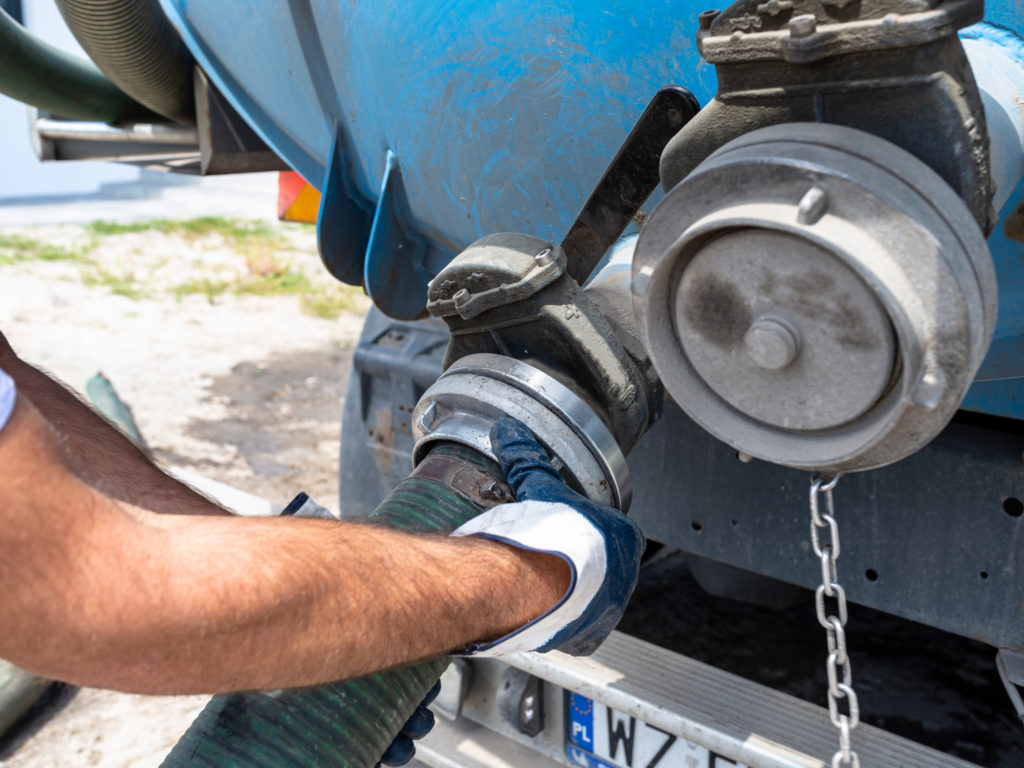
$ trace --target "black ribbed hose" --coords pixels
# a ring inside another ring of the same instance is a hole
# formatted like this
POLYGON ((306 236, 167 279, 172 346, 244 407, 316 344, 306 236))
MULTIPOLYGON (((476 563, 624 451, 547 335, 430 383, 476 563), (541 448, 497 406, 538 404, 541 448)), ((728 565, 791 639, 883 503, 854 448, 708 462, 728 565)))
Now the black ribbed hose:
POLYGON ((0 93, 38 108, 66 118, 109 123, 133 121, 153 121, 159 117, 125 94, 92 63, 80 57, 69 54, 47 43, 29 32, 0 8, 0 93))
MULTIPOLYGON (((162 764, 162 768, 372 768, 448 664, 448 658, 441 657, 431 661, 354 680, 316 688, 222 695, 211 701, 162 764)), ((448 533, 481 512, 483 508, 469 501, 466 489, 504 480, 498 465, 473 450, 454 444, 439 444, 420 466, 421 470, 433 460, 443 469, 430 473, 430 478, 413 475, 406 479, 379 505, 367 521, 407 531, 448 533)))
POLYGON ((194 60, 174 27, 163 13, 158 0, 56 0, 58 8, 75 37, 98 67, 126 93, 155 112, 179 123, 195 124, 193 86, 193 72, 194 60))

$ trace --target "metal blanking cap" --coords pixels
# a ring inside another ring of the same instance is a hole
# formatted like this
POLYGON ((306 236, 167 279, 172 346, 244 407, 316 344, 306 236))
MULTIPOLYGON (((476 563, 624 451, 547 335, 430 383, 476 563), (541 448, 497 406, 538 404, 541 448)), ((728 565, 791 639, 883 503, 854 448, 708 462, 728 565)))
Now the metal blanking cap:
POLYGON ((702 380, 735 410, 773 427, 802 431, 834 428, 853 420, 874 406, 889 388, 896 364, 897 346, 894 331, 881 301, 855 271, 820 245, 776 231, 746 226, 714 237, 698 251, 682 276, 674 297, 674 327, 685 354, 702 380))
POLYGON ((642 339, 669 394, 704 428, 740 451, 778 464, 833 472, 865 469, 890 463, 923 447, 949 422, 973 378, 992 338, 996 309, 996 281, 985 239, 966 206, 935 172, 907 152, 877 137, 845 127, 816 124, 787 124, 751 132, 716 151, 675 188, 649 217, 637 244, 631 288, 642 339))

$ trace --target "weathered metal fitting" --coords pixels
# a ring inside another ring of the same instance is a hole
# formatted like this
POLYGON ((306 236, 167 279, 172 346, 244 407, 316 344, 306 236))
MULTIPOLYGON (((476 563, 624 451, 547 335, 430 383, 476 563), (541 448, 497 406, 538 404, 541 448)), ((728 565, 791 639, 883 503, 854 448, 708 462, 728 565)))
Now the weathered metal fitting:
MULTIPOLYGON (((998 174, 1007 195, 1019 177, 1007 169, 1014 159, 1013 152, 1000 166, 991 161, 984 105, 956 30, 982 19, 982 0, 739 0, 717 15, 705 16, 696 35, 702 57, 715 66, 718 82, 717 95, 666 144, 659 169, 666 192, 679 183, 710 154, 742 134, 772 125, 803 122, 821 122, 854 128, 878 135, 906 150, 936 171, 967 205, 986 235, 995 227, 992 174, 998 174)), ((1014 83, 1010 75, 1001 75, 1002 82, 1014 83)))
POLYGON ((614 290, 601 297, 585 292, 567 270, 565 250, 537 237, 504 233, 478 240, 436 276, 430 286, 430 311, 444 319, 452 335, 443 362, 445 369, 467 355, 482 353, 505 355, 544 369, 586 402, 605 422, 624 452, 629 450, 660 413, 662 390, 633 326, 628 296, 616 297, 614 290))
POLYGON ((429 446, 438 440, 464 444, 493 459, 489 433, 495 421, 506 415, 517 419, 529 427, 560 465, 570 484, 593 501, 627 511, 631 500, 629 474, 623 453, 611 432, 590 406, 559 381, 538 368, 506 356, 490 354, 474 354, 457 361, 423 395, 413 413, 414 465, 418 466, 428 454, 429 446))
POLYGON ((782 319, 771 316, 757 318, 744 336, 744 342, 748 355, 757 366, 766 370, 779 370, 793 363, 800 350, 800 339, 798 334, 789 323, 782 319))
POLYGON ((924 44, 951 34, 956 30, 979 21, 983 18, 983 0, 940 0, 934 4, 911 0, 864 0, 855 4, 840 0, 743 0, 732 5, 698 30, 698 49, 709 63, 720 63, 781 60, 793 63, 805 63, 848 53, 899 48, 924 44))
POLYGON ((453 456, 429 454, 417 464, 410 477, 431 480, 456 492, 466 500, 483 509, 513 501, 514 495, 508 485, 495 479, 492 475, 453 456))
POLYGON ((812 14, 804 14, 791 18, 787 25, 790 38, 806 38, 814 34, 817 28, 817 18, 812 14))
POLYGON ((492 309, 528 298, 550 284, 564 273, 566 268, 566 256, 561 247, 536 237, 513 233, 496 233, 477 240, 461 253, 429 284, 427 306, 429 312, 436 317, 459 316, 464 319, 470 319, 492 309))
POLYGON ((710 29, 712 23, 721 12, 716 9, 702 11, 698 16, 698 26, 700 30, 706 30, 710 29))
POLYGON ((983 234, 963 202, 932 170, 901 148, 866 133, 838 126, 795 123, 756 130, 718 150, 669 193, 649 217, 638 240, 633 263, 633 301, 641 339, 670 395, 697 423, 740 452, 783 465, 834 472, 866 469, 891 463, 920 449, 948 423, 974 378, 993 335, 998 297, 994 270, 983 234))

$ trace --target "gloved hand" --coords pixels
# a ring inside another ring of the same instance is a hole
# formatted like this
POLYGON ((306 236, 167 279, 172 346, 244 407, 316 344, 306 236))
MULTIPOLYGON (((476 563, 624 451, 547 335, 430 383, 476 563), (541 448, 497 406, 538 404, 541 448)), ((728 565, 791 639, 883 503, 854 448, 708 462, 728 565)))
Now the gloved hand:
POLYGON ((519 548, 556 554, 567 561, 572 571, 571 587, 559 603, 543 615, 496 641, 471 646, 465 654, 491 656, 529 650, 548 651, 556 649, 575 655, 591 655, 619 621, 636 584, 645 539, 639 527, 616 509, 595 504, 569 488, 529 429, 511 418, 502 418, 491 429, 492 448, 518 501, 495 507, 458 528, 452 535, 485 537, 519 548))
MULTIPOLYGON (((422 738, 432 729, 435 721, 433 713, 428 709, 428 705, 436 698, 440 691, 440 680, 430 690, 381 757, 379 765, 394 766, 402 766, 409 762, 415 754, 414 740, 422 738)), ((329 510, 317 504, 305 493, 300 493, 281 511, 280 516, 291 516, 316 519, 337 520, 329 510)))
POLYGON ((428 709, 428 705, 436 698, 440 691, 441 686, 440 679, 431 689, 387 749, 381 758, 380 764, 387 766, 402 766, 409 762, 415 754, 415 746, 412 741, 422 738, 432 729, 435 721, 433 713, 428 709))
POLYGON ((292 516, 300 518, 304 518, 330 520, 338 520, 327 508, 321 506, 314 501, 304 492, 300 492, 289 504, 285 506, 279 514, 279 516, 292 516))

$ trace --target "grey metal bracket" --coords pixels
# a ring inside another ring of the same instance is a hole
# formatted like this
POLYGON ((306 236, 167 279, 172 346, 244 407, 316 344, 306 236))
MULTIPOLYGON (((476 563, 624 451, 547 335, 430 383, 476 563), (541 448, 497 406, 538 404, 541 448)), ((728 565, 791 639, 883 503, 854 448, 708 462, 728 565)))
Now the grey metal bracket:
POLYGON ((198 65, 194 67, 194 91, 198 139, 200 155, 200 174, 207 175, 290 170, 289 166, 275 154, 237 112, 198 65))
POLYGON ((996 657, 996 666, 1001 680, 1020 720, 1024 723, 1024 701, 1022 697, 1020 687, 1024 685, 1024 653, 1000 647, 996 657))

